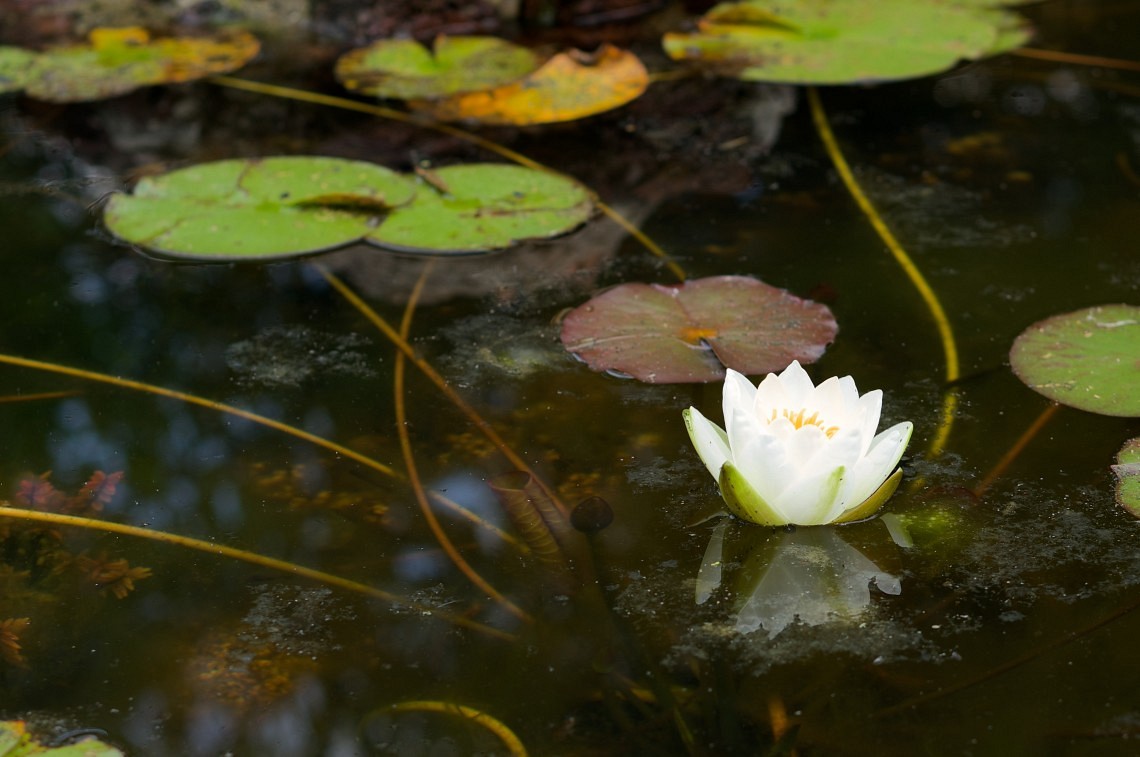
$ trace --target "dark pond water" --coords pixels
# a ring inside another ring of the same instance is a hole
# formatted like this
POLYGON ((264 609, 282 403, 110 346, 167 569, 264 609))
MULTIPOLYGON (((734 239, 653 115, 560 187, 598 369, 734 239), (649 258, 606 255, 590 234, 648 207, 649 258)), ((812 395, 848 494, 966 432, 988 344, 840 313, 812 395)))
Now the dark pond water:
MULTIPOLYGON (((53 486, 71 495, 97 470, 124 474, 101 518, 200 539, 322 571, 399 596, 401 602, 168 543, 65 526, 56 536, 5 519, 0 530, 0 620, 24 618, 21 666, 0 657, 0 714, 27 720, 45 736, 95 727, 130 754, 504 754, 508 745, 461 704, 504 723, 532 754, 1133 754, 1140 724, 1138 523, 1115 505, 1109 464, 1140 423, 1061 409, 980 497, 976 488, 1049 403, 1023 386, 1006 365, 1012 338, 1041 317, 1096 304, 1140 301, 1136 224, 1140 191, 1140 83, 1133 74, 1007 57, 916 82, 822 92, 836 133, 865 188, 944 302, 963 358, 957 410, 943 449, 932 456, 947 388, 939 336, 922 302, 834 176, 800 93, 696 79, 662 82, 631 108, 577 125, 485 134, 585 181, 671 253, 688 275, 748 274, 831 306, 841 330, 812 376, 853 375, 861 389, 885 390, 884 423, 915 422, 902 486, 879 519, 839 528, 777 530, 712 519, 720 498, 686 437, 680 411, 694 404, 719 421, 720 386, 645 385, 590 371, 560 349, 556 317, 607 284, 674 280, 663 264, 604 218, 563 241, 433 266, 410 330, 413 347, 569 505, 597 495, 613 508, 613 524, 573 545, 590 579, 579 587, 435 499, 441 524, 467 562, 530 620, 476 589, 439 547, 406 480, 394 404, 395 349, 313 266, 326 264, 394 325, 425 263, 357 249, 310 262, 241 267, 172 265, 151 260, 106 238, 91 207, 105 193, 158 164, 299 151, 367 158, 403 168, 422 157, 443 163, 491 157, 430 131, 201 84, 144 92, 102 104, 56 108, 9 96, 1 100, 4 286, 0 352, 191 393, 281 421, 392 466, 391 477, 321 446, 232 415, 140 390, 27 366, 0 366, 0 496, 18 503, 23 483, 48 471, 53 486), (120 599, 121 560, 151 571, 120 599), (884 525, 906 523, 913 543, 900 547, 884 525)), ((409 367, 404 397, 411 448, 423 484, 488 522, 511 529, 486 480, 515 469, 435 386, 409 367)), ((1031 8, 1044 46, 1133 57, 1140 4, 1073 2, 1031 8)), ((297 75, 280 48, 248 76, 332 89, 323 75, 297 75)))

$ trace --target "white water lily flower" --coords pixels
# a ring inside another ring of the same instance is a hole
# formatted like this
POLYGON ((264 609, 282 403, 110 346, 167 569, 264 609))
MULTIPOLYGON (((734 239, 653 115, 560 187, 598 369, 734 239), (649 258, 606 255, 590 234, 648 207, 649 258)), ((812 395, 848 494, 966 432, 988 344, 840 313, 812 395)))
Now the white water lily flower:
POLYGON ((895 469, 910 438, 914 424, 904 421, 875 436, 881 413, 882 390, 875 390, 860 396, 852 377, 831 377, 816 387, 797 361, 779 374, 770 374, 756 387, 739 372, 728 369, 723 392, 724 430, 691 407, 684 412, 688 433, 703 462, 719 484, 729 511, 741 518, 761 525, 813 525, 861 520, 875 513, 896 489, 903 474, 895 469))

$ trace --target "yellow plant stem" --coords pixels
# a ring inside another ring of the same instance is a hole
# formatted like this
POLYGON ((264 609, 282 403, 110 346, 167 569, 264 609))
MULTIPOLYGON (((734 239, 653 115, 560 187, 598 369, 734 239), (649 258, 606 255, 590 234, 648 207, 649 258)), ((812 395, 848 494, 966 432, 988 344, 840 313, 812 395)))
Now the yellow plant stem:
POLYGON ((1008 469, 1060 408, 1059 404, 1051 402, 1018 439, 994 467, 973 490, 974 496, 981 498, 998 478, 1008 469))
POLYGON ((569 512, 556 493, 502 438, 486 420, 450 386, 442 376, 428 363, 417 355, 411 346, 395 329, 338 277, 322 265, 312 264, 339 294, 393 343, 397 349, 441 391, 497 449, 513 466, 532 475, 535 481, 568 518, 569 512))
POLYGON ((230 558, 312 580, 394 604, 403 605, 453 624, 504 640, 516 640, 513 635, 458 615, 442 611, 359 582, 285 561, 207 541, 152 529, 76 516, 30 510, 0 504, 0 517, 11 518, 101 531, 140 538, 195 550, 222 557, 230 558))
POLYGON ((1020 48, 1010 51, 1010 54, 1022 57, 1053 62, 1074 64, 1088 66, 1140 72, 1140 62, 1130 60, 1034 48, 1020 48))
MULTIPOLYGON (((949 385, 960 377, 960 368, 956 342, 950 322, 937 296, 921 272, 890 230, 860 186, 844 156, 832 131, 816 88, 809 86, 807 93, 815 126, 830 158, 846 188, 922 298, 937 328, 945 358, 945 380, 949 385)), ((934 457, 942 453, 954 422, 958 401, 957 393, 951 388, 944 393, 940 426, 928 448, 928 456, 934 457)))
POLYGON ((441 506, 447 509, 516 549, 521 553, 525 554, 530 552, 530 548, 512 535, 446 496, 439 491, 431 490, 427 492, 428 496, 441 506))
POLYGON ((60 399, 80 395, 79 391, 54 391, 26 394, 13 394, 0 397, 0 404, 16 403, 34 401, 60 399))
POLYGON ((687 279, 684 270, 671 257, 640 229, 606 203, 596 200, 597 207, 606 215, 636 239, 654 255, 663 261, 672 274, 682 283, 687 279))
POLYGON ((468 706, 442 701, 407 701, 390 705, 386 710, 391 713, 414 712, 427 712, 447 714, 462 718, 484 728, 493 734, 501 741, 512 757, 527 757, 528 753, 523 743, 510 728, 495 718, 477 709, 468 706))
MULTIPOLYGON (((463 140, 525 167, 557 174, 554 170, 511 149, 467 131, 456 127, 394 109, 341 97, 332 96, 284 86, 267 84, 228 76, 215 76, 210 79, 216 85, 287 99, 364 113, 429 129, 463 140)), ((643 244, 649 252, 663 260, 667 266, 681 282, 685 279, 684 271, 664 250, 616 210, 596 197, 594 202, 600 210, 643 244)))
MULTIPOLYGON (((467 561, 450 540, 431 507, 417 469, 410 439, 404 394, 406 370, 406 355, 401 351, 397 351, 394 373, 394 401, 397 431, 409 482, 423 516, 438 543, 453 564, 476 586, 509 612, 525 622, 533 622, 533 618, 507 598, 477 572, 467 561)), ((406 342, 416 305, 425 283, 435 262, 429 259, 409 297, 401 324, 399 335, 401 341, 406 342)))
POLYGON ((60 374, 173 399, 244 419, 290 435, 331 451, 335 454, 357 462, 388 477, 399 480, 403 477, 390 467, 351 449, 298 428, 249 411, 194 395, 142 382, 87 370, 0 353, 0 363, 60 374))

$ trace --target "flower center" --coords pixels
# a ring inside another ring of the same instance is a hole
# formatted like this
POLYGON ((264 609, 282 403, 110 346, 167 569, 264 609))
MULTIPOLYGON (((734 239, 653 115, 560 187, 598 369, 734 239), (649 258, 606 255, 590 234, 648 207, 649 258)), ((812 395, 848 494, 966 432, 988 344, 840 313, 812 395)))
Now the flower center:
POLYGON ((779 411, 773 409, 771 415, 770 422, 775 421, 779 417, 783 417, 789 420, 796 430, 808 425, 819 427, 830 439, 839 430, 839 426, 826 426, 824 421, 819 416, 818 410, 809 415, 806 408, 794 412, 789 409, 785 408, 779 411))

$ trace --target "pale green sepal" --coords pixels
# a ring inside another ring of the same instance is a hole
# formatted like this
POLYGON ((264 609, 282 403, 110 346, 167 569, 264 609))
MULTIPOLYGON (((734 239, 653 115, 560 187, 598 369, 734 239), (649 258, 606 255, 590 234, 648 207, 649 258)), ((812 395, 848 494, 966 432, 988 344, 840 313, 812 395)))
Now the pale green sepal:
POLYGON ((726 462, 721 469, 719 481, 722 496, 731 513, 739 518, 759 525, 778 526, 787 525, 788 521, 780 515, 761 497, 732 463, 726 462))
POLYGON ((819 520, 819 514, 828 512, 835 502, 847 470, 846 466, 838 466, 829 476, 820 492, 819 499, 820 507, 818 512, 812 516, 811 522, 796 525, 827 525, 829 522, 819 520))
POLYGON ((865 519, 870 517, 876 513, 894 493, 898 487, 902 477, 902 470, 898 469, 865 501, 847 510, 832 522, 837 523, 847 523, 865 519))
POLYGON ((718 478, 718 473, 725 462, 732 459, 729 441, 725 430, 707 419, 695 408, 691 407, 682 411, 688 434, 692 443, 700 458, 714 478, 718 478))

